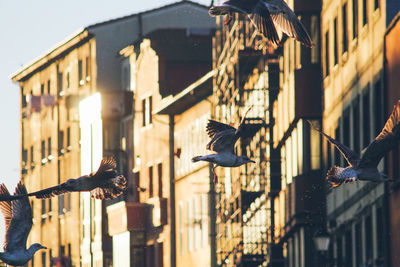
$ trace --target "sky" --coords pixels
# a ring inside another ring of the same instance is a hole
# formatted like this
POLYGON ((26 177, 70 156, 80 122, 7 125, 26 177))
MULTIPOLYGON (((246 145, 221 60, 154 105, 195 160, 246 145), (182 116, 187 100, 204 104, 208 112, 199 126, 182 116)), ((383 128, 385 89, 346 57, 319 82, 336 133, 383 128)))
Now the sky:
MULTIPOLYGON (((0 1, 0 89, 1 93, 0 104, 0 166, 3 170, 0 174, 0 183, 5 183, 10 192, 14 192, 14 188, 19 180, 20 168, 20 129, 19 105, 20 105, 19 87, 10 80, 10 75, 16 71, 23 65, 30 62, 79 29, 95 23, 159 7, 180 0, 115 0, 111 1, 99 0, 74 0, 62 1, 42 0, 32 1, 24 0, 22 1, 0 1)), ((3 220, 0 215, 0 244, 2 244, 3 220)), ((192 0, 206 5, 210 4, 211 0, 192 0)))

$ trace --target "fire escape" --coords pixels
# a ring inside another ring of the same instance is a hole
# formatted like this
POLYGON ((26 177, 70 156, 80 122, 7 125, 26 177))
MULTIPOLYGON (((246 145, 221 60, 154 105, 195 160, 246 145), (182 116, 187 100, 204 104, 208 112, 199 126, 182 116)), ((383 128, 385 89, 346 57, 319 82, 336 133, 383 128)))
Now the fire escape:
POLYGON ((274 149, 272 143, 273 109, 273 105, 279 90, 279 68, 278 57, 280 52, 268 45, 266 40, 258 34, 251 22, 245 17, 237 15, 230 26, 224 25, 221 18, 217 20, 218 27, 213 42, 213 68, 218 70, 214 80, 215 119, 228 123, 239 122, 244 113, 251 107, 244 121, 248 130, 248 136, 238 141, 236 150, 239 155, 246 155, 257 162, 253 164, 248 164, 239 168, 226 169, 220 168, 218 175, 219 183, 216 188, 217 233, 216 237, 217 249, 217 261, 220 266, 274 266, 281 263, 282 255, 281 248, 275 244, 274 201, 280 190, 280 152, 274 149))

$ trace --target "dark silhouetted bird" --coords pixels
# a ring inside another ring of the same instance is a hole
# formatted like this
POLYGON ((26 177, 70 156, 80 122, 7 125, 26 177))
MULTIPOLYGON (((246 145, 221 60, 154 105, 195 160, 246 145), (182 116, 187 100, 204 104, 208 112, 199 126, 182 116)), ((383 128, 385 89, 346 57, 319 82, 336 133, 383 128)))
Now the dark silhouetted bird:
POLYGON ((235 13, 247 14, 252 22, 257 27, 258 31, 273 43, 281 46, 281 42, 277 30, 278 29, 287 36, 295 39, 308 47, 313 47, 314 45, 307 31, 296 15, 286 3, 284 0, 230 0, 223 2, 222 6, 212 6, 209 11, 210 16, 228 15, 225 24, 229 24, 232 19, 232 14, 235 13))
MULTIPOLYGON (((28 262, 38 250, 47 248, 38 243, 34 243, 26 250, 26 244, 28 236, 32 227, 32 211, 25 186, 20 181, 16 188, 14 195, 22 195, 24 196, 13 201, 4 201, 0 202, 0 208, 3 214, 5 221, 5 229, 4 252, 0 252, 0 260, 9 265, 16 266, 21 266, 28 262)), ((0 184, 0 196, 6 197, 10 195, 4 184, 0 184)))
POLYGON ((399 99, 393 110, 382 131, 369 146, 365 148, 360 159, 358 154, 320 130, 316 129, 318 131, 331 143, 339 150, 349 164, 349 166, 345 168, 334 166, 327 172, 327 180, 331 183, 332 187, 336 187, 344 183, 360 180, 379 182, 391 181, 386 174, 379 172, 377 168, 378 165, 381 160, 388 152, 397 147, 400 137, 400 101, 399 99))

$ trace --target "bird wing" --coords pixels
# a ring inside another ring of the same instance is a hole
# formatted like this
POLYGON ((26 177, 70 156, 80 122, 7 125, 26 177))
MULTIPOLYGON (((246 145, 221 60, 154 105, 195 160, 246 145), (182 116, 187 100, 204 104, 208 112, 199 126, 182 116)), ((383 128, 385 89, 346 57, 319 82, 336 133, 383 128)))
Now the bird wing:
POLYGON ((267 6, 275 26, 277 24, 281 31, 290 37, 294 38, 300 42, 304 45, 308 47, 313 47, 314 45, 307 31, 302 23, 301 23, 296 15, 286 3, 282 0, 271 0, 263 4, 267 6))
MULTIPOLYGON (((0 209, 2 213, 5 220, 5 230, 4 247, 4 251, 7 246, 7 234, 12 217, 12 210, 11 201, 9 201, 5 200, 5 201, 0 202, 0 209)), ((2 197, 6 198, 10 196, 9 192, 4 184, 1 184, 0 187, 0 197, 2 197)))
POLYGON ((208 135, 211 139, 215 137, 216 134, 223 131, 230 130, 236 131, 236 128, 233 127, 227 124, 223 123, 213 120, 209 120, 207 126, 206 125, 206 130, 208 135))
POLYGON ((126 189, 127 187, 127 183, 126 178, 122 175, 120 175, 116 177, 109 180, 106 184, 91 191, 91 196, 94 198, 103 200, 106 199, 113 199, 117 197, 123 193, 126 189))
POLYGON ((281 45, 279 37, 269 11, 265 3, 261 0, 255 4, 255 5, 252 11, 248 16, 259 32, 273 43, 277 45, 281 45))
POLYGON ((224 152, 228 152, 233 153, 234 149, 234 145, 238 139, 236 135, 236 129, 228 129, 226 130, 217 132, 213 137, 211 141, 207 144, 206 148, 209 150, 214 151, 218 153, 224 152))
POLYGON ((32 210, 29 201, 28 197, 26 196, 27 192, 25 186, 20 181, 16 188, 14 195, 26 195, 23 198, 13 201, 11 211, 12 209, 12 217, 7 230, 6 233, 5 245, 4 250, 7 251, 12 251, 16 249, 26 249, 26 242, 29 234, 32 227, 32 210))
POLYGON ((317 131, 326 138, 330 143, 334 144, 337 149, 339 150, 350 166, 356 166, 360 160, 358 154, 353 151, 345 145, 336 140, 323 132, 323 131, 318 129, 314 127, 310 121, 308 121, 312 128, 317 131))
POLYGON ((366 149, 362 156, 358 166, 361 168, 376 168, 382 158, 386 154, 391 150, 395 148, 400 138, 400 99, 395 106, 390 116, 381 132, 375 139, 366 149))
POLYGON ((108 158, 103 158, 97 171, 89 175, 89 177, 96 179, 108 179, 116 176, 116 172, 117 164, 114 158, 110 157, 108 158))
POLYGON ((62 184, 34 192, 28 194, 28 196, 34 196, 39 199, 48 198, 55 197, 53 196, 64 194, 70 192, 70 191, 67 187, 66 183, 62 183, 62 184))

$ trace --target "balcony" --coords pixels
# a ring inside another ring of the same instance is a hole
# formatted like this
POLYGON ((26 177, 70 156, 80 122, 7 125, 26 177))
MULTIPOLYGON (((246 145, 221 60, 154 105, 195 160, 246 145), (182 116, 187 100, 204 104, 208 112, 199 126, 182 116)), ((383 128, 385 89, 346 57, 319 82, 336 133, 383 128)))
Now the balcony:
POLYGON ((149 216, 150 205, 143 203, 131 203, 122 201, 115 204, 111 205, 107 207, 108 223, 108 231, 111 236, 117 234, 122 233, 128 231, 141 231, 145 230, 149 222, 150 217, 149 216))
POLYGON ((164 225, 168 223, 168 199, 164 198, 154 197, 147 200, 148 201, 146 202, 152 206, 152 214, 151 218, 153 227, 156 227, 164 225))

